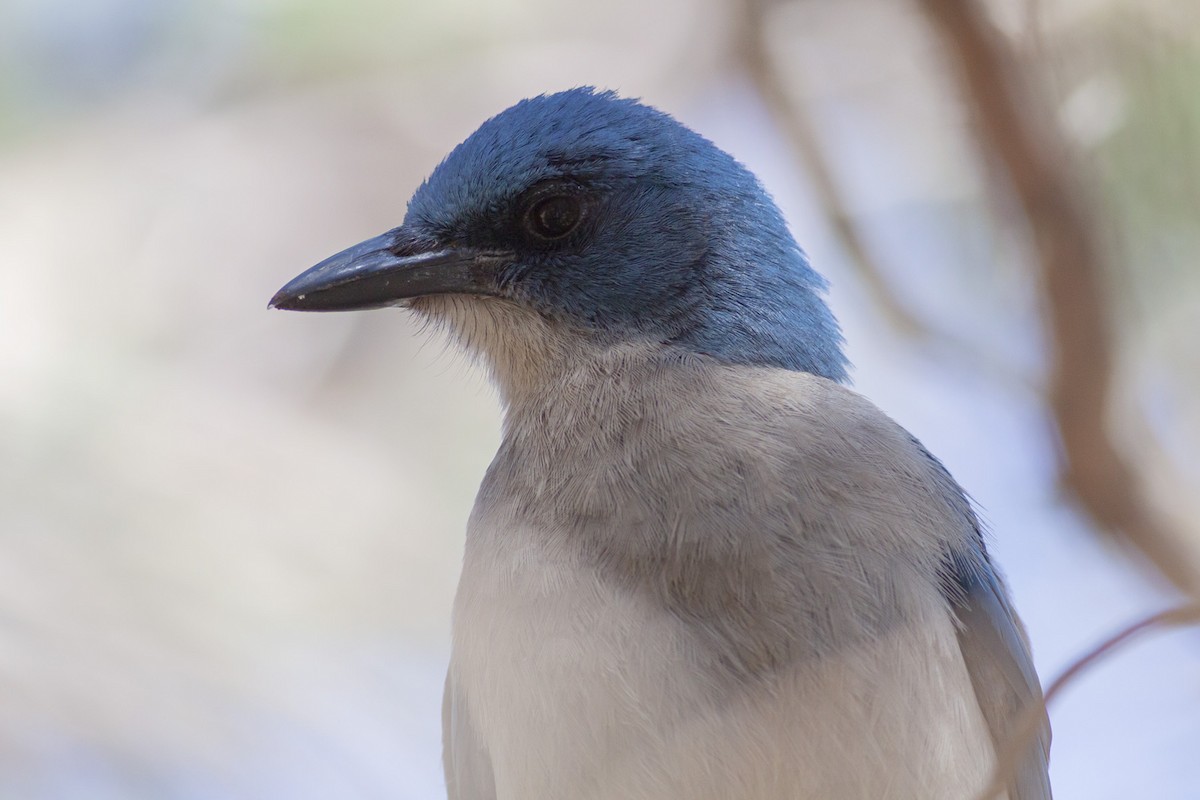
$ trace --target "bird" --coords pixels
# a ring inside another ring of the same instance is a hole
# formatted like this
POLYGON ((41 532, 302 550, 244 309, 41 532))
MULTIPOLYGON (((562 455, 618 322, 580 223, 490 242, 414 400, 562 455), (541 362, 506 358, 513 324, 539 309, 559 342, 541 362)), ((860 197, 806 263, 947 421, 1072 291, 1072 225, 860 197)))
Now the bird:
POLYGON ((761 181, 733 157, 662 110, 610 91, 581 87, 525 99, 489 119, 445 157, 413 193, 400 226, 322 261, 279 289, 270 306, 289 311, 338 311, 401 306, 444 329, 488 371, 503 403, 502 442, 482 481, 467 529, 443 704, 444 771, 450 800, 674 799, 701 800, 967 800, 985 787, 1022 714, 1042 714, 1036 737, 1021 745, 1000 795, 1012 800, 1049 799, 1049 727, 1028 641, 970 500, 941 463, 912 435, 851 388, 841 329, 826 303, 827 282, 811 265, 761 181))

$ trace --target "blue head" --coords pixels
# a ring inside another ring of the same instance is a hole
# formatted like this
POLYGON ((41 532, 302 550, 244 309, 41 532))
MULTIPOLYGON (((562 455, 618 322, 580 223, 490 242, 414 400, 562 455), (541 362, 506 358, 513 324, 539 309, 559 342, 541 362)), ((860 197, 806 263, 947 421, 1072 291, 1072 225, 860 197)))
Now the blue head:
POLYGON ((584 88, 525 100, 486 122, 446 157, 414 195, 401 227, 322 263, 279 292, 275 306, 324 310, 393 304, 401 298, 450 292, 499 296, 533 310, 550 322, 583 330, 602 340, 649 340, 705 354, 723 361, 807 371, 839 381, 847 377, 840 330, 822 298, 826 283, 811 267, 787 229, 780 212, 754 176, 729 155, 667 115, 632 100, 584 88))

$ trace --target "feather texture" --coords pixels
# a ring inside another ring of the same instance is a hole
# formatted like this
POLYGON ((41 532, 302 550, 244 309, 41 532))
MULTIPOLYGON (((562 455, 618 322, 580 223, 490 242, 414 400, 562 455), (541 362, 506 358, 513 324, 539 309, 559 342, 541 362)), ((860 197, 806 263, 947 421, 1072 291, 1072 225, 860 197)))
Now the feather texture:
MULTIPOLYGON (((448 762, 467 775, 492 763, 496 798, 745 798, 751 800, 966 798, 983 786, 993 763, 996 720, 1005 720, 1010 706, 995 707, 989 670, 996 658, 1027 664, 1023 641, 1017 655, 980 650, 1007 618, 994 618, 978 603, 952 602, 944 590, 946 553, 979 553, 976 528, 957 488, 911 437, 864 399, 835 383, 805 373, 731 366, 669 348, 623 345, 588 356, 566 356, 508 411, 505 440, 486 478, 472 519, 456 611, 450 685, 463 718, 448 741, 448 762), (989 627, 974 633, 978 614, 989 627)), ((460 792, 461 800, 490 797, 460 792)), ((1012 794, 1012 800, 1049 796, 1012 794)))

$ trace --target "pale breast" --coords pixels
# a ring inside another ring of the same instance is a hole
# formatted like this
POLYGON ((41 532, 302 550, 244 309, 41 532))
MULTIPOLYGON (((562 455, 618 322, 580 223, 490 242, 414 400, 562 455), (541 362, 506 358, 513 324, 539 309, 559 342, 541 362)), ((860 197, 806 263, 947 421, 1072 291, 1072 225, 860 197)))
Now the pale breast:
POLYGON ((809 375, 647 363, 644 358, 601 363, 565 376, 533 405, 511 412, 505 443, 483 487, 471 525, 455 614, 451 682, 458 705, 490 754, 498 800, 579 798, 805 800, 810 798, 960 800, 982 785, 992 762, 992 747, 961 654, 936 569, 948 546, 970 534, 958 510, 941 498, 910 438, 861 397, 809 375))
POLYGON ((643 599, 606 583, 566 553, 545 551, 536 532, 509 529, 495 532, 510 544, 498 551, 469 555, 455 609, 452 675, 460 700, 491 756, 498 800, 577 798, 804 800, 810 798, 959 800, 984 783, 992 757, 991 745, 960 657, 950 617, 932 601, 927 616, 846 651, 766 677, 732 692, 696 667, 687 625, 643 599))

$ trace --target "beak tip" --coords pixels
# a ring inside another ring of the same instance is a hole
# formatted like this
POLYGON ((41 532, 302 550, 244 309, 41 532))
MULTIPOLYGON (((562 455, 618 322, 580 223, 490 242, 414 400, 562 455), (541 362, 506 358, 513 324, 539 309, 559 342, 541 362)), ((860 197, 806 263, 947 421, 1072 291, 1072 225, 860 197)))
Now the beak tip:
POLYGON ((293 281, 279 290, 273 295, 268 304, 268 309, 272 309, 290 311, 305 310, 305 300, 308 293, 301 292, 297 292, 292 286, 293 281))

